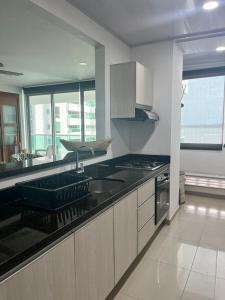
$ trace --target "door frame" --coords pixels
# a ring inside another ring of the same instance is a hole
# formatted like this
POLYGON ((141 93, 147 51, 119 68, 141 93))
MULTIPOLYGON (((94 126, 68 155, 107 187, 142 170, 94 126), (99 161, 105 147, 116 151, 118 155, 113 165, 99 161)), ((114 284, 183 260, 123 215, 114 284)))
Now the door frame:
POLYGON ((15 102, 10 99, 7 99, 9 96, 15 97, 16 103, 16 131, 17 135, 18 143, 21 143, 21 135, 20 116, 19 98, 19 94, 15 93, 0 91, 0 125, 1 137, 2 141, 0 144, 0 160, 5 161, 4 145, 3 141, 4 137, 3 115, 2 109, 2 105, 11 105, 15 106, 15 102), (6 101, 1 101, 1 96, 6 96, 6 97, 6 101))

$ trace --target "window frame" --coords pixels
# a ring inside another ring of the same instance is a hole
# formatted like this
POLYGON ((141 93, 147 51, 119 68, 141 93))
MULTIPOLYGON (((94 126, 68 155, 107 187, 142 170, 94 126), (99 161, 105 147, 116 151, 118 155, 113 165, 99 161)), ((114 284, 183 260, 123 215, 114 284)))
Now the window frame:
MULTIPOLYGON (((221 144, 217 144, 195 143, 180 143, 180 149, 183 150, 205 150, 222 151, 225 146, 224 143, 224 119, 225 99, 225 83, 224 85, 224 91, 223 108, 223 112, 222 131, 221 144)), ((216 77, 221 76, 225 76, 225 66, 223 67, 219 67, 202 69, 190 70, 183 71, 183 80, 195 79, 202 78, 216 77)))
POLYGON ((28 123, 28 139, 29 151, 33 150, 32 149, 31 140, 31 134, 30 111, 30 106, 29 97, 32 96, 45 95, 49 95, 51 99, 51 111, 52 133, 52 137, 53 155, 57 154, 56 153, 56 136, 55 125, 56 119, 55 121, 54 100, 54 94, 66 93, 73 92, 80 92, 81 114, 81 142, 85 141, 84 112, 84 92, 89 91, 96 90, 95 80, 86 80, 88 81, 75 82, 59 84, 48 85, 23 88, 26 104, 27 109, 26 110, 27 117, 28 123))

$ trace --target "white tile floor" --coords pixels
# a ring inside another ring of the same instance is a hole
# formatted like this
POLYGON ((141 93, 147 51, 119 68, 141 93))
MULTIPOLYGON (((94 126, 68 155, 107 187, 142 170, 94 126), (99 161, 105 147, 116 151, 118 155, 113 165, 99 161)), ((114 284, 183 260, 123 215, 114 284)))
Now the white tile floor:
POLYGON ((170 226, 164 226, 143 258, 125 283, 115 300, 201 300, 225 300, 225 198, 224 200, 187 195, 186 200, 186 204, 183 205, 170 226))

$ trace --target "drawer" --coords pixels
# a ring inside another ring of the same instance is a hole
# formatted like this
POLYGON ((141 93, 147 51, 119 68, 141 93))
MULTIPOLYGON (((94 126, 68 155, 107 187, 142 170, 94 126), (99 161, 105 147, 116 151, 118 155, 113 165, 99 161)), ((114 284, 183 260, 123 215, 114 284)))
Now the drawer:
POLYGON ((155 212, 155 195, 153 195, 153 196, 144 202, 138 209, 138 230, 140 230, 145 224, 148 221, 154 216, 155 212))
POLYGON ((139 188, 138 189, 138 206, 139 206, 143 203, 154 194, 155 194, 155 178, 150 180, 144 184, 139 188))
POLYGON ((155 231, 155 226, 154 217, 152 217, 144 226, 138 233, 138 254, 140 253, 150 239, 153 235, 155 231))

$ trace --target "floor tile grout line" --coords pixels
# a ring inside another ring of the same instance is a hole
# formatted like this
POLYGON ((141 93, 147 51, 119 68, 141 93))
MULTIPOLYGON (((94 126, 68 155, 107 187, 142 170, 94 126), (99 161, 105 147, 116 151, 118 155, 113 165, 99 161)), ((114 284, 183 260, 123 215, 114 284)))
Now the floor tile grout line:
POLYGON ((185 238, 182 238, 178 236, 172 235, 169 234, 167 238, 170 239, 178 240, 178 241, 189 244, 193 246, 199 247, 197 246, 199 246, 202 235, 202 234, 201 232, 200 239, 197 240, 199 241, 194 241, 189 239, 189 240, 185 238))
MULTIPOLYGON (((215 279, 213 275, 209 275, 209 274, 202 273, 198 271, 191 270, 190 272, 191 274, 191 272, 194 273, 198 274, 202 276, 214 278, 215 279)), ((209 300, 214 300, 214 296, 213 298, 208 299, 210 298, 206 298, 209 300)), ((189 275, 188 280, 190 276, 191 275, 189 275)), ((183 298, 183 293, 182 296, 183 298)), ((180 299, 182 300, 182 298, 180 299)), ((185 287, 186 289, 186 286, 185 287)))
POLYGON ((191 270, 190 268, 189 272, 186 282, 182 291, 181 298, 180 299, 182 300, 183 298, 184 293, 189 279, 190 278, 191 270))
POLYGON ((214 281, 214 294, 213 299, 215 299, 216 293, 216 285, 217 275, 217 271, 218 259, 219 249, 217 249, 216 264, 215 276, 214 281))
MULTIPOLYGON (((202 227, 199 233, 198 238, 195 242, 191 241, 187 239, 180 238, 179 236, 171 236, 167 233, 164 233, 167 240, 167 236, 170 239, 186 243, 191 243, 193 247, 194 246, 196 247, 195 252, 193 256, 193 260, 188 268, 183 266, 177 265, 175 263, 171 263, 165 262, 159 257, 160 258, 155 258, 149 257, 150 260, 153 261, 169 266, 173 268, 181 268, 187 271, 186 275, 187 277, 184 283, 184 287, 181 292, 181 297, 180 295, 179 299, 183 299, 185 291, 187 288, 188 283, 190 279, 192 272, 195 273, 202 274, 200 275, 211 277, 211 280, 214 280, 214 284, 211 289, 213 299, 215 300, 216 292, 216 279, 221 277, 217 277, 217 272, 219 264, 218 258, 219 256, 219 247, 212 246, 209 241, 209 244, 202 241, 203 237, 204 239, 204 234, 207 233, 207 229, 205 225, 209 223, 213 224, 215 219, 216 223, 218 222, 216 221, 221 221, 221 225, 223 220, 222 220, 208 216, 204 216, 202 220, 200 220, 199 226, 201 226, 202 227), (198 254, 199 249, 205 246, 210 246, 209 247, 216 251, 215 270, 215 274, 211 275, 204 272, 195 271, 193 268, 194 268, 195 261, 198 254)), ((120 293, 132 299, 130 300, 141 300, 138 298, 134 297, 128 293, 124 292, 120 293)), ((198 219, 198 218, 197 214, 193 219, 194 221, 198 219)), ((190 221, 192 221, 190 217, 190 220, 187 220, 187 227, 190 221)), ((177 223, 178 221, 178 226, 180 221, 178 217, 177 223)), ((163 243, 164 245, 165 241, 165 239, 163 243)), ((183 224, 185 225, 186 221, 183 224)), ((224 279, 223 277, 220 279, 224 279)), ((191 231, 190 227, 189 230, 191 231)), ((189 216, 189 214, 186 215, 189 216)), ((195 224, 198 225, 198 223, 195 224)), ((218 208, 221 209, 223 208, 218 208)), ((185 218, 185 213, 184 216, 185 218)), ((176 225, 175 228, 176 230, 176 225)))
POLYGON ((184 288, 182 292, 181 299, 183 298, 184 293, 187 286, 187 284, 191 274, 193 265, 194 263, 194 261, 196 257, 199 246, 198 244, 198 247, 196 247, 195 255, 194 256, 191 266, 188 276, 188 277, 185 284, 184 288))
MULTIPOLYGON (((150 259, 154 261, 158 261, 159 262, 173 267, 186 269, 187 271, 191 270, 191 265, 192 267, 193 262, 192 262, 190 267, 182 266, 184 265, 179 265, 174 263, 170 263, 165 261, 160 258, 160 256, 156 258, 157 257, 153 257, 149 256, 149 260, 150 259)), ((175 240, 182 243, 190 243, 190 241, 185 240, 175 237, 177 238, 172 237, 168 237, 168 239, 175 240)), ((199 244, 197 245, 193 245, 187 244, 189 245, 196 248, 194 255, 194 256, 193 260, 195 257, 196 253, 199 246, 199 244)), ((163 249, 167 248, 164 246, 162 246, 163 249)), ((165 241, 164 242, 165 244, 165 241)))

